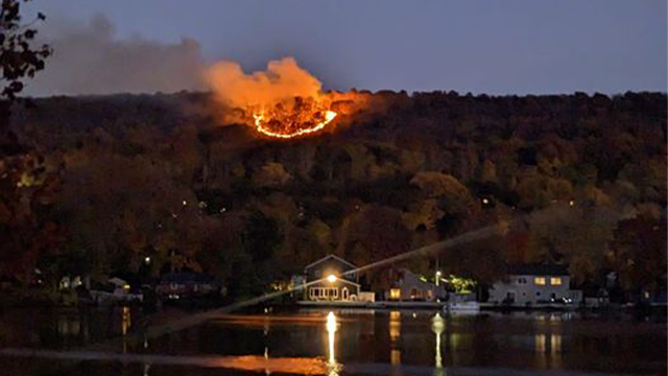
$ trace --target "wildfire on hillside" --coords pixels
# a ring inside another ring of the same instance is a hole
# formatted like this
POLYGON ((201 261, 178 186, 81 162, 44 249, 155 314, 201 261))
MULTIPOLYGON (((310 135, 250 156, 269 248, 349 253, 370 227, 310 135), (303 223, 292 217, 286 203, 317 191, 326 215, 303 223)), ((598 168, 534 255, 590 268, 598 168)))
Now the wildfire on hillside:
POLYGON ((266 71, 245 74, 237 63, 224 61, 213 65, 207 71, 205 76, 217 100, 229 108, 237 110, 240 115, 235 118, 250 126, 261 136, 280 139, 289 139, 317 134, 334 125, 334 119, 340 114, 333 109, 333 100, 329 94, 321 93, 321 83, 313 75, 297 65, 296 61, 290 57, 281 60, 269 62, 266 71))
POLYGON ((309 135, 320 131, 333 121, 337 113, 328 109, 328 106, 324 105, 313 98, 302 99, 298 97, 291 106, 287 106, 280 104, 267 108, 252 110, 253 122, 256 131, 266 136, 271 137, 285 139, 309 135))

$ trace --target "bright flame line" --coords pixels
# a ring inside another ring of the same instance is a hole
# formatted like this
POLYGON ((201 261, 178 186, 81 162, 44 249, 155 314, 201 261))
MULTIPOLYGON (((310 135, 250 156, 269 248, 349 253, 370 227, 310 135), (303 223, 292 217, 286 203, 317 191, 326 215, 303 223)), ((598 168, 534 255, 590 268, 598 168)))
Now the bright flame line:
POLYGON ((277 133, 267 129, 262 126, 262 122, 264 119, 264 114, 257 115, 253 115, 255 122, 256 130, 261 133, 270 137, 287 139, 296 137, 308 134, 314 133, 321 130, 333 120, 338 114, 332 111, 327 111, 325 116, 325 120, 319 123, 314 127, 300 130, 293 133, 287 134, 277 133))

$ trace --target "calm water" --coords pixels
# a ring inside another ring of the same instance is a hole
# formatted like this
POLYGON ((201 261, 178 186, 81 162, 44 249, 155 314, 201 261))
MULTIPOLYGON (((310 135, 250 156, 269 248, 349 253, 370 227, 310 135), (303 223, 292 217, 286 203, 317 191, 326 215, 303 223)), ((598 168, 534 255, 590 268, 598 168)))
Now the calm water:
POLYGON ((149 340, 123 340, 107 342, 104 348, 90 346, 128 333, 145 324, 164 322, 186 314, 177 310, 168 310, 146 317, 136 310, 116 308, 104 310, 46 310, 24 309, 6 310, 0 313, 0 348, 58 350, 50 354, 51 358, 0 355, 0 375, 139 375, 253 375, 270 373, 263 369, 258 372, 239 371, 237 365, 248 361, 247 355, 256 355, 255 360, 290 358, 293 363, 281 361, 274 373, 286 372, 314 362, 325 365, 328 373, 344 375, 355 374, 431 375, 562 374, 598 373, 666 375, 666 323, 649 320, 633 320, 629 318, 604 318, 571 313, 485 314, 474 316, 447 316, 428 311, 306 311, 266 314, 251 314, 226 316, 191 329, 149 340), (84 360, 62 359, 63 355, 76 357, 92 349, 105 359, 84 360), (145 358, 117 358, 119 353, 149 355, 145 358))

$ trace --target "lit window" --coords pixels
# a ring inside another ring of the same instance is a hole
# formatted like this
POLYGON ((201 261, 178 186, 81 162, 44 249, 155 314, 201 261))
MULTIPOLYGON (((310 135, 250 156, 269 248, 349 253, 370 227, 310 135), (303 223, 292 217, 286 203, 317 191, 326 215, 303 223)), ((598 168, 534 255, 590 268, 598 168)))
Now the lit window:
POLYGON ((562 281, 560 277, 551 277, 550 282, 551 285, 557 286, 562 284, 562 281))
POLYGON ((535 285, 546 285, 546 278, 544 277, 535 277, 534 281, 535 285))
POLYGON ((400 299, 401 294, 401 290, 398 288, 392 288, 390 291, 390 298, 393 299, 400 299))

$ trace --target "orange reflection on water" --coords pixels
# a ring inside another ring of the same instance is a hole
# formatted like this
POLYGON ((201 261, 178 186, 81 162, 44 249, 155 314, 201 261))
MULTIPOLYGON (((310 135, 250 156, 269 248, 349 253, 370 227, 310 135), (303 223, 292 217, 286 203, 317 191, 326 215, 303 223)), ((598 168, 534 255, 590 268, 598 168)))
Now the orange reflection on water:
POLYGON ((401 311, 390 311, 390 321, 389 325, 390 337, 391 342, 394 343, 398 341, 400 337, 401 331, 401 311))
MULTIPOLYGON (((27 349, 0 349, 0 355, 6 356, 53 359, 61 360, 116 361, 123 363, 140 363, 146 365, 170 365, 193 366, 208 368, 222 368, 257 372, 314 375, 324 375, 331 372, 327 362, 321 358, 267 358, 258 355, 236 356, 181 356, 157 354, 144 354, 101 352, 41 350, 27 349)), ((149 367, 145 367, 147 373, 149 367)))
POLYGON ((249 356, 223 357, 215 361, 217 367, 247 371, 296 374, 313 375, 323 375, 328 373, 330 368, 324 360, 317 358, 266 358, 262 356, 247 355, 249 356))

